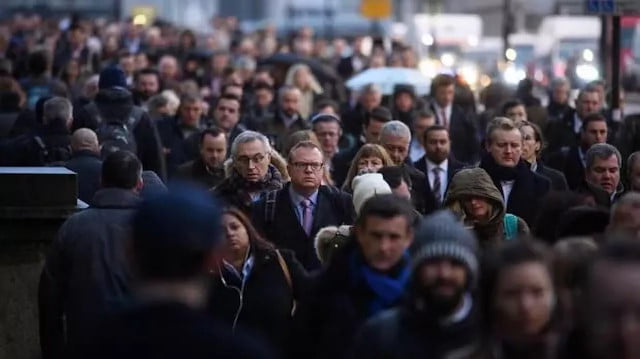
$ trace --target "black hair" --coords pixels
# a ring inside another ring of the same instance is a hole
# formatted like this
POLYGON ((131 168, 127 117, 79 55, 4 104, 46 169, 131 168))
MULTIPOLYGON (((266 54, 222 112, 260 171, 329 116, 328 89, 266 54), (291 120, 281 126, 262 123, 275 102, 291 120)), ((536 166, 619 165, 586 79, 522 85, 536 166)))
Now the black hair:
POLYGON ((364 117, 363 125, 366 127, 368 126, 372 119, 376 121, 382 122, 384 123, 388 122, 392 120, 392 115, 390 111, 386 107, 380 106, 371 110, 371 111, 368 115, 364 117))
POLYGON ((222 94, 217 100, 215 105, 214 108, 218 106, 219 103, 223 100, 229 100, 236 101, 240 107, 241 105, 241 98, 240 100, 237 96, 230 94, 222 94))
POLYGON ((519 106, 521 106, 525 107, 525 104, 521 101, 517 99, 513 99, 505 102, 502 106, 502 115, 505 116, 506 116, 507 111, 512 108, 519 106))
POLYGON ((267 90, 273 92, 274 90, 273 86, 265 82, 261 81, 259 81, 253 85, 253 90, 254 92, 260 90, 267 90))
POLYGON ((356 225, 363 228, 366 224, 366 220, 370 217, 381 217, 385 219, 390 219, 394 217, 401 216, 406 217, 408 227, 411 228, 414 221, 414 208, 410 201, 394 194, 385 194, 381 195, 376 195, 367 200, 362 207, 358 217, 356 220, 356 225))
POLYGON ((435 117, 434 112, 427 108, 423 108, 418 111, 416 116, 419 118, 431 118, 435 117))
POLYGON ((440 131, 447 131, 448 134, 448 129, 445 127, 441 125, 434 125, 429 127, 424 131, 423 138, 422 140, 426 143, 428 136, 431 132, 440 131))
POLYGON ((338 103, 336 101, 329 99, 323 99, 319 101, 318 101, 315 107, 317 113, 320 109, 327 107, 331 107, 335 110, 336 114, 340 112, 340 108, 338 103))
POLYGON ((48 57, 46 51, 35 51, 29 55, 28 60, 28 67, 30 74, 35 75, 41 75, 47 71, 48 67, 48 57))
POLYGON ((387 166, 382 168, 378 171, 383 177, 385 181, 389 184, 390 188, 394 189, 399 187, 403 180, 410 189, 412 186, 412 182, 408 172, 404 171, 401 166, 387 166))
POLYGON ((102 173, 101 175, 103 188, 108 188, 112 187, 126 189, 131 189, 135 188, 141 175, 142 169, 141 163, 135 154, 128 151, 116 151, 107 156, 102 165, 102 173))
POLYGON ((194 278, 202 273, 205 261, 210 251, 197 248, 179 247, 174 247, 168 248, 154 244, 154 238, 147 238, 143 235, 134 231, 133 250, 133 255, 135 263, 136 274, 144 280, 182 280, 194 278))
POLYGON ((209 135, 213 137, 218 137, 221 135, 225 135, 223 131, 220 129, 216 127, 211 127, 209 128, 204 130, 200 133, 199 138, 199 144, 201 147, 203 143, 206 136, 209 135))
POLYGON ((146 68, 138 71, 134 74, 134 80, 135 82, 139 81, 140 76, 145 75, 152 75, 156 76, 157 79, 160 84, 160 76, 159 72, 155 69, 151 68, 146 68))
POLYGON ((590 123, 595 122, 605 122, 606 125, 606 118, 602 115, 599 113, 592 113, 588 115, 583 119, 582 127, 582 131, 585 132, 587 129, 590 123))

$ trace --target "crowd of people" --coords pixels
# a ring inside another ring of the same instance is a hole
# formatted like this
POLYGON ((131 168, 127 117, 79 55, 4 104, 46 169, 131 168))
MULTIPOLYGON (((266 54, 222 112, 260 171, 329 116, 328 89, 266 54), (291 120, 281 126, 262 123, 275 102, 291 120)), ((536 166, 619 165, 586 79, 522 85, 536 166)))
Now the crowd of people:
POLYGON ((569 82, 559 77, 551 83, 546 108, 533 94, 533 80, 523 79, 515 92, 497 82, 480 91, 479 105, 464 79, 443 73, 434 77, 429 96, 419 96, 413 86, 400 84, 388 95, 375 83, 348 92, 342 82, 367 68, 387 66, 417 68, 416 52, 399 42, 388 48, 375 41, 368 51, 361 38, 324 40, 305 27, 283 40, 269 27, 254 33, 243 33, 234 18, 214 18, 210 35, 203 36, 159 21, 151 26, 75 18, 70 22, 21 15, 0 23, 0 166, 64 166, 77 173, 78 197, 90 206, 64 222, 46 260, 39 287, 40 341, 44 358, 207 357, 262 358, 640 358, 640 174, 638 117, 621 117, 609 109, 606 83, 598 80, 581 89, 572 108, 569 82))

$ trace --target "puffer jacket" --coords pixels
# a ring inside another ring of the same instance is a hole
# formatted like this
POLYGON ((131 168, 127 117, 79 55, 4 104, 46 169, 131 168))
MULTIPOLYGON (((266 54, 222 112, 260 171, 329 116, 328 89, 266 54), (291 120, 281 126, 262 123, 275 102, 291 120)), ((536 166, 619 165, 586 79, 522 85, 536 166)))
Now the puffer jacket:
MULTIPOLYGON (((477 236, 482 248, 486 248, 494 246, 505 240, 504 221, 506 210, 502 196, 485 170, 478 168, 470 168, 461 170, 454 175, 449 185, 447 193, 443 204, 452 211, 469 227, 473 229, 477 236), (464 200, 471 197, 479 197, 485 199, 492 207, 489 220, 481 222, 473 220, 467 216, 464 207, 464 200)), ((524 234, 529 233, 529 229, 526 223, 522 219, 518 217, 518 234, 524 234)))

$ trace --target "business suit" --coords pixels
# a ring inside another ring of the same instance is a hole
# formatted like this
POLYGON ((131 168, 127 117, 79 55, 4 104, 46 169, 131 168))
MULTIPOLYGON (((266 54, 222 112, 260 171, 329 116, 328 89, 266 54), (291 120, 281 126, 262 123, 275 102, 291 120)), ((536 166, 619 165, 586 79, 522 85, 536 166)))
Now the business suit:
POLYGON ((297 258, 307 270, 319 269, 321 264, 315 252, 314 243, 315 236, 320 229, 329 226, 349 225, 353 223, 355 216, 351 195, 339 191, 339 198, 335 198, 337 191, 333 192, 325 186, 321 186, 318 192, 317 202, 313 211, 313 223, 310 235, 306 234, 297 216, 289 194, 291 183, 276 192, 275 215, 271 223, 266 217, 266 197, 264 196, 254 204, 252 212, 252 222, 265 237, 279 248, 288 249, 294 252, 297 258))
POLYGON ((551 189, 554 191, 568 191, 569 189, 566 178, 563 173, 555 169, 549 167, 538 161, 535 171, 538 174, 548 179, 551 183, 551 189))
POLYGON ((578 146, 575 146, 568 149, 564 149, 555 153, 550 154, 547 162, 548 166, 562 172, 565 176, 569 190, 576 190, 576 189, 584 179, 585 168, 581 159, 578 146))
MULTIPOLYGON (((451 152, 456 159, 466 164, 474 164, 479 161, 480 145, 475 122, 471 116, 467 116, 459 106, 452 105, 451 113, 448 119, 448 127, 451 140, 451 152)), ((435 104, 431 103, 430 108, 436 115, 439 124, 443 126, 441 115, 437 113, 435 104)))
MULTIPOLYGON (((465 165, 461 162, 450 156, 448 160, 447 169, 447 182, 445 190, 445 195, 449 184, 451 180, 455 173, 464 167, 465 165)), ((414 167, 425 175, 425 179, 426 191, 430 193, 434 193, 429 182, 427 170, 426 155, 419 160, 414 163, 414 167)), ((442 199, 444 201, 444 195, 442 199)))
POLYGON ((552 153, 559 150, 564 147, 572 147, 578 145, 579 139, 579 133, 574 132, 574 127, 576 112, 574 109, 566 112, 564 116, 558 120, 552 120, 548 122, 544 129, 545 138, 547 139, 548 145, 546 149, 547 153, 552 153))

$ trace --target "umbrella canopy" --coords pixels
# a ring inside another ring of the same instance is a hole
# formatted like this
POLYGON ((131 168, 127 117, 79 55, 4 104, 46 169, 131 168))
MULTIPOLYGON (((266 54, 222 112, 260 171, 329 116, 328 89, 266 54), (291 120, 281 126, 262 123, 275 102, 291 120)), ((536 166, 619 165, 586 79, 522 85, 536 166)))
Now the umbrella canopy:
POLYGON ((396 67, 383 67, 381 68, 375 68, 366 70, 354 76, 346 82, 346 86, 352 90, 358 90, 369 84, 377 84, 381 89, 383 94, 388 95, 392 94, 396 85, 413 85, 418 95, 425 95, 429 93, 431 84, 431 80, 421 72, 415 69, 396 67))
POLYGON ((289 66, 300 63, 306 64, 311 70, 316 78, 322 82, 327 81, 336 81, 338 78, 336 71, 330 67, 314 59, 302 57, 298 55, 289 53, 277 53, 269 57, 260 61, 258 65, 284 65, 289 66))

